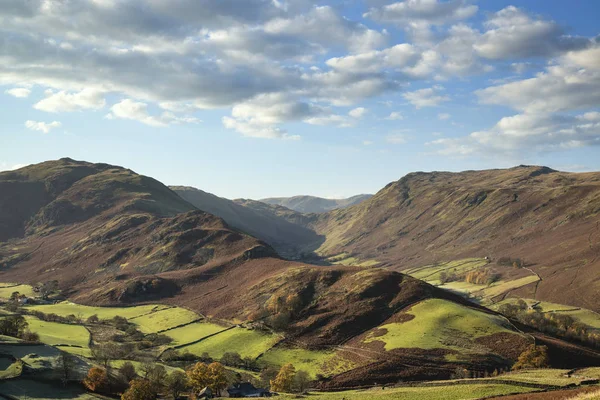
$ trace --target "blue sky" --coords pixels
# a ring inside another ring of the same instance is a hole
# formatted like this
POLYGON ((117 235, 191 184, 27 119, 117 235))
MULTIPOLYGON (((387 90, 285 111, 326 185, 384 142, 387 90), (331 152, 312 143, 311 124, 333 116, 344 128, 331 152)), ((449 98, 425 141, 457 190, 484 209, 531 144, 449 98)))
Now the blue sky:
POLYGON ((191 185, 227 198, 255 198, 309 194, 327 197, 343 197, 372 192, 412 171, 501 168, 524 164, 541 164, 569 171, 600 170, 600 51, 599 28, 600 2, 548 0, 515 1, 423 0, 389 1, 380 0, 321 2, 302 0, 54 0, 5 0, 0 6, 0 171, 60 157, 121 165, 171 184, 191 185))

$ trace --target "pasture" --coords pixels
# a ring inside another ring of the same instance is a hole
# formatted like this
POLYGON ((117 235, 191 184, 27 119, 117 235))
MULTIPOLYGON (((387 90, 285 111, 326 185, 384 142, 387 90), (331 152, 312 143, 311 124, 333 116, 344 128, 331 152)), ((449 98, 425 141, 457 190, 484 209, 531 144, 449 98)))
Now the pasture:
POLYGON ((366 343, 376 341, 384 342, 386 350, 401 348, 419 348, 423 349, 446 348, 465 351, 464 346, 455 346, 456 340, 470 341, 476 338, 503 332, 518 334, 510 327, 505 319, 500 316, 482 313, 473 309, 440 299, 429 299, 412 306, 407 312, 415 317, 408 321, 383 325, 371 331, 365 340, 366 343))
POLYGON ((201 341, 178 349, 184 351, 186 350, 193 354, 200 355, 206 352, 214 359, 220 359, 225 352, 235 352, 240 354, 242 358, 247 357, 255 358, 264 353, 282 339, 279 335, 263 333, 255 330, 251 330, 239 327, 238 326, 201 341))

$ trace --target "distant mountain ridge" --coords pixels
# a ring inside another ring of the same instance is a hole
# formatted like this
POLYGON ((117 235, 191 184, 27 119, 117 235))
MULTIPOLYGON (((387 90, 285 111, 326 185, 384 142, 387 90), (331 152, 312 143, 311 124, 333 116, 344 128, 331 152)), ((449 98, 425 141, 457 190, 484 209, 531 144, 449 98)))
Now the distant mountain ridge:
POLYGON ((301 213, 323 213, 337 209, 343 209, 358 204, 371 198, 374 195, 368 194, 360 194, 344 199, 328 199, 314 196, 304 195, 289 197, 277 197, 260 199, 259 201, 269 204, 282 206, 301 213))

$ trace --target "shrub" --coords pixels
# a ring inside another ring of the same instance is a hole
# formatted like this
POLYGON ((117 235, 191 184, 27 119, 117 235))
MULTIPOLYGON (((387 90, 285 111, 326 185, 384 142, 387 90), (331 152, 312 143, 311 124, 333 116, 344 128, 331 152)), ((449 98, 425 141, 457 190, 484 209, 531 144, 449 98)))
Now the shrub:
POLYGON ((136 379, 131 382, 130 387, 122 394, 121 399, 124 400, 152 400, 156 399, 157 393, 150 382, 145 379, 136 379))
POLYGON ((128 383, 132 381, 137 375, 134 365, 130 362, 125 362, 119 369, 119 373, 123 380, 128 383))

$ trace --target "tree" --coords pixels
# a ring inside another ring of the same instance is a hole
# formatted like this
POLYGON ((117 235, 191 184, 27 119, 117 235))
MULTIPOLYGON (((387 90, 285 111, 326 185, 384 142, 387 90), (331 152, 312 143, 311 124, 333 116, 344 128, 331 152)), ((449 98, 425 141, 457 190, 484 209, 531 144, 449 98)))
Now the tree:
POLYGON ((297 370, 294 380, 294 385, 296 390, 301 393, 305 391, 308 387, 310 381, 310 377, 308 373, 306 371, 300 370, 298 372, 297 370))
POLYGON ((56 280, 51 280, 53 281, 48 281, 40 284, 38 288, 38 290, 42 299, 46 299, 53 293, 58 290, 58 281, 56 280))
POLYGON ((165 385, 168 392, 172 395, 174 399, 178 399, 181 394, 188 388, 188 380, 186 374, 180 371, 175 371, 169 375, 166 379, 165 385))
POLYGON ((147 375, 147 379, 151 384, 154 391, 158 392, 164 387, 166 378, 167 378, 167 373, 165 367, 161 365, 156 364, 150 370, 147 375))
POLYGON ((537 346, 534 344, 532 344, 520 355, 517 361, 512 368, 514 370, 526 369, 547 368, 549 367, 549 358, 547 352, 547 346, 537 346))
POLYGON ((134 379, 131 383, 128 389, 122 394, 121 399, 124 400, 153 400, 157 398, 157 393, 150 382, 145 379, 134 379))
POLYGON ((281 368, 275 379, 270 382, 270 386, 272 390, 279 392, 285 392, 289 393, 292 392, 296 373, 295 367, 290 363, 288 363, 281 368))
POLYGON ((95 360, 106 368, 110 367, 110 361, 117 358, 118 352, 118 346, 113 343, 109 342, 107 343, 102 343, 95 346, 91 348, 92 356, 95 360))
POLYGON ((264 388, 270 387, 270 382, 275 379, 278 374, 279 370, 276 367, 270 366, 267 367, 261 370, 260 375, 260 380, 262 387, 266 387, 264 388))
POLYGON ((38 333, 32 332, 28 329, 26 329, 20 336, 20 338, 27 342, 39 342, 40 340, 38 333))
POLYGON ((239 353, 235 352, 225 352, 221 358, 221 363, 228 366, 237 367, 243 364, 243 361, 239 353))
POLYGON ((95 324, 99 322, 99 318, 97 314, 96 314, 89 316, 87 319, 87 323, 90 324, 95 324))
POLYGON ((72 377, 74 369, 76 364, 74 356, 66 352, 61 351, 58 361, 59 365, 59 369, 61 373, 61 380, 65 386, 72 377))
POLYGON ((91 391, 95 392, 100 391, 106 388, 108 384, 108 377, 105 369, 97 367, 92 367, 88 372, 87 376, 84 378, 83 383, 85 387, 91 391))
POLYGON ((15 337, 19 337, 26 331, 28 327, 28 323, 22 315, 14 315, 3 318, 0 322, 0 334, 15 337))
POLYGON ((209 375, 208 366, 204 363, 198 362, 186 371, 186 374, 188 378, 190 385, 194 391, 199 391, 211 384, 209 375))
POLYGON ((130 362, 126 362, 119 368, 119 372, 124 381, 128 383, 132 381, 137 375, 134 365, 130 362))
POLYGON ((222 390, 226 388, 228 383, 225 369, 222 364, 217 362, 213 362, 208 366, 208 370, 210 382, 209 386, 214 393, 216 393, 217 397, 220 397, 222 390))

